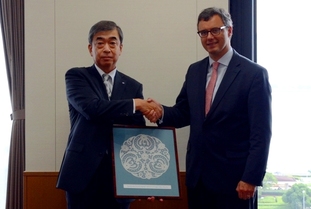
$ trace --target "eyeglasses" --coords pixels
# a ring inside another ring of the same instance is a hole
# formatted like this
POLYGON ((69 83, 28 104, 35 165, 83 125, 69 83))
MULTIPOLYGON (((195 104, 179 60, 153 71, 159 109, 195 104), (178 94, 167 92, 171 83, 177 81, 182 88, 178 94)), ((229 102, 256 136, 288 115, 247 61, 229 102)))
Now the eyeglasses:
POLYGON ((201 38, 206 37, 207 37, 209 32, 214 36, 216 36, 220 34, 221 30, 225 29, 227 26, 223 26, 218 28, 213 28, 210 30, 202 30, 197 32, 197 33, 201 38))

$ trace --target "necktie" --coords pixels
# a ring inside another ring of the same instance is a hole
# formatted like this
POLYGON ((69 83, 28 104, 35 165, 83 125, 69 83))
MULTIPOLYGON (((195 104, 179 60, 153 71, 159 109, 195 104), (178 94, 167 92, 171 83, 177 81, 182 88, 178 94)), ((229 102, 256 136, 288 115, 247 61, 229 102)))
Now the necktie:
POLYGON ((112 79, 110 75, 106 74, 104 74, 103 77, 104 83, 106 87, 106 89, 109 99, 110 99, 112 91, 112 79))
POLYGON ((206 89, 206 95, 205 100, 206 98, 205 105, 205 114, 207 115, 210 109, 212 101, 214 89, 216 83, 217 77, 217 71, 219 64, 218 62, 214 62, 213 65, 212 70, 212 74, 210 80, 206 89))

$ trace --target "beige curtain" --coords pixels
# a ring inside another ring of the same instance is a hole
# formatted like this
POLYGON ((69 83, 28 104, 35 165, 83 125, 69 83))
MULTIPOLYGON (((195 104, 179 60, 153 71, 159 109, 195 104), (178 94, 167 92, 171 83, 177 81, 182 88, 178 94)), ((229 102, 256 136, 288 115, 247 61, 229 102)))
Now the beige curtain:
POLYGON ((12 107, 12 112, 11 119, 13 120, 9 159, 7 193, 6 209, 23 209, 23 172, 25 169, 25 117, 24 74, 24 0, 0 0, 0 16, 2 31, 5 60, 12 107))

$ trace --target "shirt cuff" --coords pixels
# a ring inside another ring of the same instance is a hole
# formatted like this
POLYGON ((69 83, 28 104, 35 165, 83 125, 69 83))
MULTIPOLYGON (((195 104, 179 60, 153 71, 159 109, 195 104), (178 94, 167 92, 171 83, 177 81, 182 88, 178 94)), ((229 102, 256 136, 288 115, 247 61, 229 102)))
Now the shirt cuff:
POLYGON ((164 123, 163 122, 164 114, 164 109, 162 105, 162 117, 158 119, 157 123, 160 124, 164 123))
POLYGON ((135 100, 133 98, 133 114, 135 114, 136 110, 135 112, 136 103, 135 105, 135 100))

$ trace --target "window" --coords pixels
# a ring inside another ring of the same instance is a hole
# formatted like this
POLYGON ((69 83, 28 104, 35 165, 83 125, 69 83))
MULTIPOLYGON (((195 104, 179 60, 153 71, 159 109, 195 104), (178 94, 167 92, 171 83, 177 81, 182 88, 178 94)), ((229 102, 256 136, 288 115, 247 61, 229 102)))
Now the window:
POLYGON ((283 195, 295 184, 302 184, 311 189, 311 148, 310 144, 311 138, 311 70, 309 64, 311 44, 308 37, 311 31, 310 27, 306 25, 309 15, 308 1, 302 0, 291 1, 273 0, 268 1, 257 1, 257 62, 268 70, 272 89, 272 113, 273 119, 272 126, 272 137, 267 170, 269 174, 275 177, 275 181, 268 186, 259 197, 259 208, 267 208, 264 204, 265 202, 274 201, 278 203, 274 206, 269 208, 309 208, 311 205, 306 204, 307 196, 306 188, 301 188, 297 191, 295 200, 291 200, 285 204, 281 204, 283 195), (269 201, 269 196, 273 197, 269 201))
MULTIPOLYGON (((279 1, 270 1, 265 3, 264 1, 258 1, 258 12, 257 57, 258 63, 264 66, 268 69, 272 87, 273 101, 273 138, 271 142, 271 146, 268 169, 275 172, 294 173, 301 173, 306 172, 311 169, 310 158, 311 160, 311 152, 309 144, 311 137, 311 70, 309 66, 308 59, 310 59, 309 49, 311 48, 311 43, 308 39, 308 35, 311 30, 305 26, 305 20, 309 18, 308 7, 299 6, 299 9, 293 10, 293 4, 289 2, 279 1), (303 10, 305 7, 305 17, 303 17, 303 10), (275 2, 273 6, 272 2, 275 2), (292 13, 296 11, 296 14, 292 13)), ((303 0, 297 0, 294 2, 301 5, 307 2, 303 0)))

